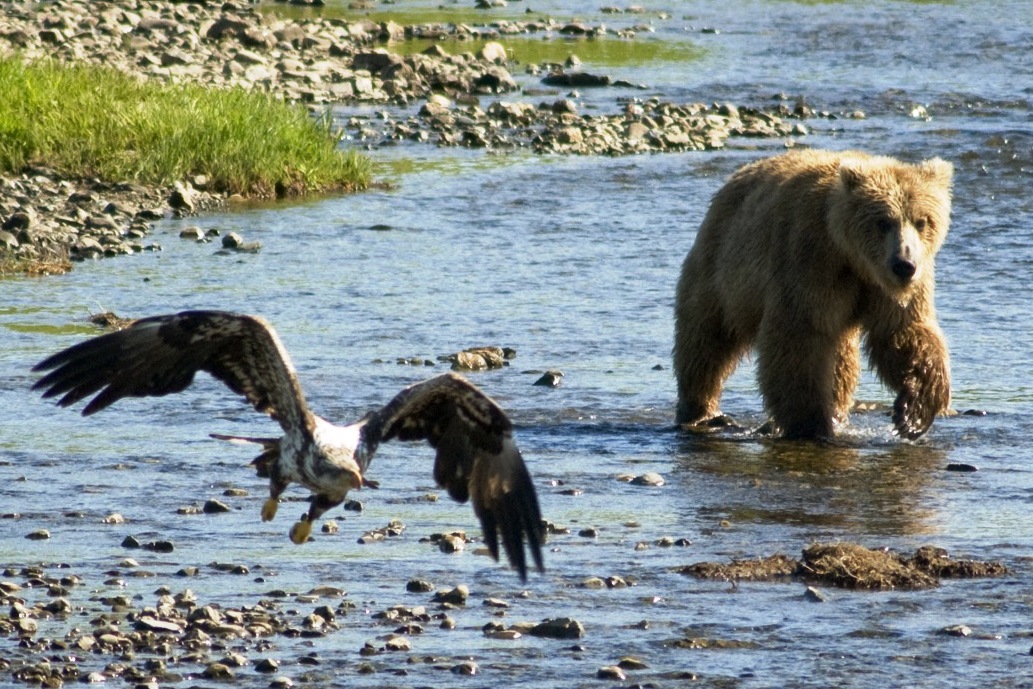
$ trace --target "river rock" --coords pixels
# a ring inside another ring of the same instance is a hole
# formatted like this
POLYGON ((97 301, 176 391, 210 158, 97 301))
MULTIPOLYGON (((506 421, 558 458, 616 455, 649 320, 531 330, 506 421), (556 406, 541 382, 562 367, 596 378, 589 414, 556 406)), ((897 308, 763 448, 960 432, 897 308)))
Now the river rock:
POLYGON ((469 588, 465 585, 461 584, 449 590, 440 590, 431 598, 432 602, 449 604, 459 606, 465 606, 467 600, 469 596, 469 588))
POLYGON ((545 620, 531 628, 528 632, 532 636, 557 639, 576 639, 584 637, 585 633, 585 629, 581 623, 571 618, 551 618, 545 620))

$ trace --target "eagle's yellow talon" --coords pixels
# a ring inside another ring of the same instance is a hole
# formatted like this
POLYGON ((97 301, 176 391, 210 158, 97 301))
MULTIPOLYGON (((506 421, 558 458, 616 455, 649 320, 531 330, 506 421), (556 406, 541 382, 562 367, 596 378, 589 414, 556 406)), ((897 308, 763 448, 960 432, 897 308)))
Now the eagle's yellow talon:
POLYGON ((291 528, 289 534, 292 542, 296 544, 304 544, 309 538, 312 527, 311 522, 305 520, 296 522, 291 528))
POLYGON ((276 515, 278 508, 278 499, 269 497, 263 504, 261 511, 261 515, 262 521, 271 521, 276 515))

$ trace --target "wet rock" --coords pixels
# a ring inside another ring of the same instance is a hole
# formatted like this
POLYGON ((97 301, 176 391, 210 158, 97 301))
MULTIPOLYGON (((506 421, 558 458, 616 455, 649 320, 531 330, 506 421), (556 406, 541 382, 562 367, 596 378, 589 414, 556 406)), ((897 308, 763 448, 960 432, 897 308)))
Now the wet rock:
POLYGON ((619 681, 623 681, 627 679, 627 675, 618 665, 602 666, 597 670, 596 677, 600 679, 619 681))
POLYGON ((168 204, 173 210, 185 213, 194 213, 196 210, 199 193, 188 184, 181 182, 176 182, 173 189, 168 198, 168 204))
POLYGON ((279 662, 274 659, 264 658, 255 664, 255 671, 266 674, 276 672, 280 666, 279 662))
POLYGON ((386 641, 383 648, 388 651, 409 651, 412 647, 410 640, 404 636, 394 636, 386 641))
POLYGON ((823 603, 828 601, 827 596, 818 589, 812 586, 810 586, 805 589, 804 596, 805 600, 812 602, 823 603))
POLYGON ((49 531, 45 529, 38 529, 26 534, 25 538, 29 540, 46 540, 51 537, 49 531))
POLYGON ((261 248, 261 243, 256 241, 246 242, 239 233, 232 231, 223 236, 221 242, 223 248, 243 253, 257 253, 261 248))
POLYGON ((204 504, 202 508, 203 513, 208 514, 214 514, 231 512, 232 511, 230 507, 221 501, 213 499, 209 499, 204 504))
POLYGON ((406 591, 413 593, 426 593, 434 590, 434 585, 430 582, 425 580, 413 579, 406 583, 406 591))
POLYGON ((231 680, 235 678, 235 674, 229 666, 216 662, 208 664, 202 673, 202 676, 208 679, 221 680, 231 680))
POLYGON ((581 623, 571 618, 551 618, 545 620, 531 628, 528 633, 533 636, 545 638, 562 639, 573 639, 582 638, 585 634, 585 629, 581 623))
POLYGON ((631 485, 656 487, 664 485, 665 481, 661 475, 655 472, 649 472, 635 477, 630 481, 631 485))
POLYGON ((432 602, 441 603, 445 603, 458 606, 465 606, 469 595, 469 588, 465 585, 461 584, 450 590, 440 590, 431 598, 432 602))
POLYGON ((149 542, 141 544, 140 547, 146 550, 163 553, 174 552, 174 546, 171 541, 163 540, 159 540, 157 541, 149 542))
POLYGON ((479 668, 476 662, 472 661, 464 661, 451 667, 450 670, 453 674, 462 675, 467 675, 471 676, 477 674, 479 668))
POLYGON ((641 670, 648 669, 648 665, 640 659, 635 657, 626 656, 620 659, 617 664, 618 667, 624 670, 641 670))
POLYGON ((444 553, 456 553, 464 550, 466 545, 464 537, 454 534, 445 534, 439 539, 438 544, 439 549, 444 553))
POLYGON ((134 621, 134 629, 142 631, 161 632, 179 634, 183 632, 183 627, 172 621, 158 619, 154 617, 143 616, 134 621))
POLYGON ((558 387, 564 374, 560 371, 556 370, 547 371, 532 384, 536 386, 553 387, 558 387))
POLYGON ((972 630, 967 625, 961 624, 953 625, 942 628, 938 631, 938 634, 948 636, 967 637, 972 635, 972 630))
POLYGON ((611 85, 613 80, 609 75, 597 75, 581 72, 568 72, 558 71, 551 73, 542 79, 542 83, 551 86, 557 86, 581 88, 586 87, 602 87, 611 85))
POLYGON ((497 64, 503 64, 507 62, 508 58, 507 52, 505 48, 502 44, 495 41, 487 41, 477 53, 478 59, 497 64))

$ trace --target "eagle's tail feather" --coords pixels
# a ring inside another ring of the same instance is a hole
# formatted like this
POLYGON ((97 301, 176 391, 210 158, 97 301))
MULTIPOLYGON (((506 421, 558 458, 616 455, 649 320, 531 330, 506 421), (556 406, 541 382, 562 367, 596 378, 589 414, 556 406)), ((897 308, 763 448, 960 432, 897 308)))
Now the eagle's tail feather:
POLYGON ((263 478, 270 478, 269 468, 270 464, 280 455, 280 438, 263 438, 235 436, 211 433, 210 436, 216 439, 224 440, 236 443, 250 443, 262 445, 263 450, 251 463, 256 469, 258 477, 263 478))

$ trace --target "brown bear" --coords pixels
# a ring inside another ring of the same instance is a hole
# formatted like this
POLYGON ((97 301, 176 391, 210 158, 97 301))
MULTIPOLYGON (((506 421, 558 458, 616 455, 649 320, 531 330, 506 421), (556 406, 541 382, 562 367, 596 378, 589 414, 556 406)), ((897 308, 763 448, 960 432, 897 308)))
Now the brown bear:
POLYGON ((719 400, 724 381, 752 346, 756 351, 759 387, 775 430, 787 439, 823 439, 832 437, 835 423, 845 422, 860 374, 860 338, 876 374, 897 394, 892 415, 895 433, 912 440, 922 435, 950 404, 950 370, 947 344, 936 319, 934 304, 934 259, 948 233, 953 165, 938 158, 915 164, 854 151, 838 152, 801 150, 754 162, 739 169, 715 196, 682 268, 676 294, 673 362, 678 384, 677 422, 698 425, 720 415, 719 400))

